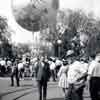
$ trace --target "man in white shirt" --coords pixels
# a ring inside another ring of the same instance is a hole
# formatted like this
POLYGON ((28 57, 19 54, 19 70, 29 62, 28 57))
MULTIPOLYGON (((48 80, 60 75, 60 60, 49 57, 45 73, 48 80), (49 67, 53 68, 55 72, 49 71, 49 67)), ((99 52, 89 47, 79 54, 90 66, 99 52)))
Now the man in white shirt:
POLYGON ((51 76, 54 82, 55 80, 56 82, 56 74, 55 70, 56 66, 55 64, 55 60, 53 61, 52 62, 51 60, 50 65, 51 76))
POLYGON ((63 63, 62 62, 60 59, 56 58, 55 64, 56 66, 56 77, 57 79, 57 74, 59 70, 63 63))
MULTIPOLYGON (((88 65, 85 61, 85 59, 79 59, 77 60, 69 66, 68 75, 68 79, 69 89, 67 90, 71 91, 75 90, 75 94, 77 94, 77 96, 78 100, 83 100, 83 96, 82 98, 83 95, 83 91, 85 84, 87 74, 88 66, 88 65)), ((72 99, 68 99, 66 100, 70 100, 72 99)), ((68 93, 71 94, 71 93, 72 92, 68 93)))
POLYGON ((8 74, 12 72, 11 71, 12 63, 10 59, 8 59, 6 63, 7 68, 6 66, 7 70, 7 72, 8 74))
POLYGON ((95 59, 95 60, 92 61, 89 66, 88 73, 88 77, 90 88, 89 87, 90 91, 91 99, 94 100, 100 100, 100 94, 99 96, 100 88, 100 55, 97 55, 95 59))
POLYGON ((18 64, 18 70, 20 74, 19 75, 20 78, 23 78, 24 76, 24 62, 20 61, 18 64))
POLYGON ((1 66, 5 66, 6 64, 6 62, 3 58, 0 62, 1 66))

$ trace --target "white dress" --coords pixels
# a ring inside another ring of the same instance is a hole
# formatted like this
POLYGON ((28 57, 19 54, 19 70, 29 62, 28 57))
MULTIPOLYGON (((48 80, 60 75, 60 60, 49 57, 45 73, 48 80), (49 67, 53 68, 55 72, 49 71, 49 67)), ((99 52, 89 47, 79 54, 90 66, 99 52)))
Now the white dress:
POLYGON ((59 79, 58 86, 62 88, 67 88, 68 87, 67 78, 68 66, 63 66, 65 65, 61 66, 60 71, 59 69, 58 75, 59 79))

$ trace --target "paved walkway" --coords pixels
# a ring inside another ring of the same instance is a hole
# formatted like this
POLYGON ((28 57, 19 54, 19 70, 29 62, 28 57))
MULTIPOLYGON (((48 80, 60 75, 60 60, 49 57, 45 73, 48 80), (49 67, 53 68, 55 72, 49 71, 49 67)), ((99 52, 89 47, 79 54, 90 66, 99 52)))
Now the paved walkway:
MULTIPOLYGON (((37 83, 33 80, 22 80, 21 83, 21 87, 18 87, 14 86, 16 87, 11 87, 10 84, 10 79, 8 78, 0 78, 0 98, 1 96, 0 100, 38 100, 38 94, 36 84, 37 83)), ((58 89, 57 82, 49 82, 48 89, 48 91, 47 100, 63 100, 63 94, 61 89, 59 87, 58 89)), ((90 100, 88 91, 85 90, 84 96, 84 100, 90 100)))

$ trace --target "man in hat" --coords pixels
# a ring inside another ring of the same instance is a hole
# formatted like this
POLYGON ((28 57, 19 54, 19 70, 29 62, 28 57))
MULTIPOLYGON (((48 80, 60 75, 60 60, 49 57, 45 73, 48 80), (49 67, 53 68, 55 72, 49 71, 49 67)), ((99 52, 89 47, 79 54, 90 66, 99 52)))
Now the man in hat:
POLYGON ((100 86, 100 55, 97 55, 95 58, 90 64, 88 71, 88 79, 90 87, 89 90, 90 90, 91 100, 100 100, 100 94, 99 96, 100 86))

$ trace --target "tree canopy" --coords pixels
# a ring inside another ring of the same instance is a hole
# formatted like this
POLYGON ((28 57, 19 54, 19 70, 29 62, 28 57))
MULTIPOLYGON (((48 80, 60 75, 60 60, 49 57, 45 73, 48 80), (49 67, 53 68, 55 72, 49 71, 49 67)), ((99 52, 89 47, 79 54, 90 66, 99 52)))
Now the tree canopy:
POLYGON ((68 49, 72 49, 73 47, 72 48, 72 43, 73 41, 76 46, 73 48, 76 50, 77 46, 79 47, 78 48, 77 50, 82 51, 79 49, 84 49, 84 53, 89 56, 98 52, 100 52, 100 45, 99 47, 100 38, 99 40, 100 34, 100 19, 95 19, 95 17, 85 13, 84 11, 80 10, 74 11, 70 10, 67 10, 63 11, 58 11, 57 21, 54 27, 53 25, 53 28, 48 28, 49 31, 44 31, 44 35, 42 34, 44 39, 45 38, 47 41, 51 41, 51 43, 56 43, 57 45, 56 41, 60 39, 62 40, 62 46, 63 44, 62 49, 63 51, 63 48, 66 53, 68 49), (79 45, 81 46, 80 48, 78 45, 79 45), (63 30, 61 33, 62 28, 63 30), (54 31, 51 30, 54 29, 54 31), (83 45, 80 44, 82 43, 83 45))
POLYGON ((9 26, 8 25, 7 19, 5 17, 1 16, 0 17, 0 56, 10 56, 8 57, 12 56, 12 47, 10 43, 11 39, 11 32, 13 31, 11 31, 9 26))

